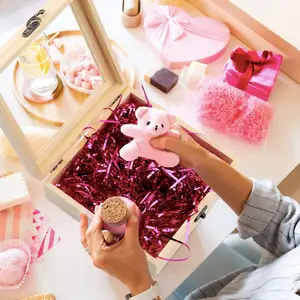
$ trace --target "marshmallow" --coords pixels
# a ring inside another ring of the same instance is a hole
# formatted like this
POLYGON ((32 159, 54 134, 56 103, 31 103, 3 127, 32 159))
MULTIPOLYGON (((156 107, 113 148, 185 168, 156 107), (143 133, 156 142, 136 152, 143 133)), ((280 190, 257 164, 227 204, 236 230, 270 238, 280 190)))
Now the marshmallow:
POLYGON ((81 64, 79 64, 75 66, 75 71, 79 72, 83 70, 81 69, 83 69, 81 64))
POLYGON ((82 84, 83 82, 81 77, 76 77, 75 80, 75 85, 79 87, 82 87, 82 84))
POLYGON ((74 69, 70 69, 72 70, 68 70, 66 76, 67 80, 71 82, 75 82, 74 81, 75 74, 74 69))
POLYGON ((84 60, 81 64, 83 70, 89 70, 90 69, 92 64, 91 63, 89 60, 84 60))
POLYGON ((99 76, 99 74, 98 70, 94 69, 92 69, 89 71, 89 75, 94 76, 99 76))
POLYGON ((82 85, 83 88, 86 89, 90 90, 91 88, 91 83, 89 82, 83 82, 82 85))
POLYGON ((89 82, 90 78, 89 80, 89 72, 87 70, 83 70, 85 71, 82 71, 82 78, 85 82, 89 82))
POLYGON ((100 82, 101 81, 96 80, 92 80, 91 83, 92 89, 95 89, 99 86, 100 82))

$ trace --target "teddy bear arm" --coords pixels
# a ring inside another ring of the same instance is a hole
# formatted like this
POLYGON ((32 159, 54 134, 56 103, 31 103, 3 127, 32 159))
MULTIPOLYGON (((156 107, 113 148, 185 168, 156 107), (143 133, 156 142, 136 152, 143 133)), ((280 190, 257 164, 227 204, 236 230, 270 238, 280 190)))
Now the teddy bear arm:
POLYGON ((135 138, 140 137, 142 134, 142 130, 136 125, 130 124, 126 124, 121 127, 121 131, 124 135, 135 138))
POLYGON ((131 141, 131 142, 123 146, 120 150, 120 155, 124 160, 128 161, 132 161, 139 157, 139 149, 135 141, 131 141))

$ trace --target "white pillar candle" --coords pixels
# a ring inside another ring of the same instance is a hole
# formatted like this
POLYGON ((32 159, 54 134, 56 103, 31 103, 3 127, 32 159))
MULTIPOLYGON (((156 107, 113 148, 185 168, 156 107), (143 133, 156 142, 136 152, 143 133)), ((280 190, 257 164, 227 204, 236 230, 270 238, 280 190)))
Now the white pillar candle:
POLYGON ((139 11, 139 0, 123 0, 123 11, 126 15, 130 16, 134 16, 138 15, 139 11))

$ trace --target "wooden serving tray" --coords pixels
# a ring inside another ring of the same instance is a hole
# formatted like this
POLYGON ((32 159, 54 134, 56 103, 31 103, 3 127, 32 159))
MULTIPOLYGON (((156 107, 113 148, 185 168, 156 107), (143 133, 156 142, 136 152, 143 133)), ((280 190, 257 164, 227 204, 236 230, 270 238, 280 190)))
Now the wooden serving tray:
MULTIPOLYGON (((78 92, 70 88, 64 82, 64 87, 62 93, 54 100, 43 104, 30 102, 23 96, 22 89, 24 78, 18 62, 16 62, 13 74, 13 79, 14 85, 13 87, 15 96, 24 109, 35 117, 44 122, 60 126, 64 124, 79 108, 90 95, 78 92)), ((135 81, 135 72, 134 67, 128 58, 127 54, 113 41, 111 41, 112 47, 124 68, 124 74, 127 82, 130 87, 134 87, 135 81)), ((65 49, 71 48, 71 45, 77 44, 84 41, 81 31, 77 30, 70 30, 66 31, 61 31, 57 38, 61 38, 65 46, 65 49)), ((54 64, 58 75, 60 74, 59 64, 54 64)), ((55 33, 54 33, 48 35, 49 40, 55 33)))

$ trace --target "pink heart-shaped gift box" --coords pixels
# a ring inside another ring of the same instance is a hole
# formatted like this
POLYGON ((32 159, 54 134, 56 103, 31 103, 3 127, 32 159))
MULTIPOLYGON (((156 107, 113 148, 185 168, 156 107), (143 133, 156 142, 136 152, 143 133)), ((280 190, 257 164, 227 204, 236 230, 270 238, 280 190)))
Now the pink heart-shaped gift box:
POLYGON ((180 8, 168 5, 157 5, 154 10, 145 17, 144 25, 146 36, 160 56, 164 65, 168 68, 173 69, 179 69, 185 66, 189 66, 192 61, 198 61, 206 64, 215 60, 221 56, 225 50, 230 40, 230 31, 226 25, 213 19, 206 17, 199 17, 193 18, 180 8))

